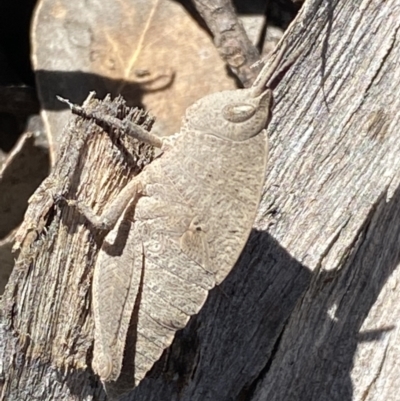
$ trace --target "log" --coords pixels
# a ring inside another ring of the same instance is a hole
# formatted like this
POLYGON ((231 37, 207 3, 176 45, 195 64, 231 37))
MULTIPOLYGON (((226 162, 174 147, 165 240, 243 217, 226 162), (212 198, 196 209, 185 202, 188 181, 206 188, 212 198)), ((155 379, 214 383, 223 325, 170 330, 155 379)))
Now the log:
MULTIPOLYGON (((271 149, 263 199, 247 246, 227 279, 211 292, 203 308, 176 337, 173 343, 143 381, 124 400, 247 400, 395 400, 399 391, 397 352, 399 345, 396 322, 400 306, 396 289, 399 278, 400 157, 399 102, 397 94, 400 78, 397 66, 400 47, 397 35, 400 18, 400 1, 311 0, 305 3, 298 17, 285 34, 289 56, 304 46, 302 55, 277 88, 273 119, 269 127, 271 149)), ((25 228, 35 215, 36 224, 26 237, 20 233, 21 251, 2 301, 2 314, 0 354, 2 383, 1 400, 104 400, 105 396, 101 385, 90 369, 93 331, 90 309, 91 264, 100 240, 79 215, 54 204, 54 196, 78 191, 79 196, 96 202, 99 211, 134 172, 125 164, 122 150, 112 147, 105 133, 100 140, 70 139, 63 148, 73 147, 59 159, 57 180, 49 180, 40 194, 42 209, 26 215, 25 228)), ((82 122, 85 132, 96 129, 89 122, 82 122)))

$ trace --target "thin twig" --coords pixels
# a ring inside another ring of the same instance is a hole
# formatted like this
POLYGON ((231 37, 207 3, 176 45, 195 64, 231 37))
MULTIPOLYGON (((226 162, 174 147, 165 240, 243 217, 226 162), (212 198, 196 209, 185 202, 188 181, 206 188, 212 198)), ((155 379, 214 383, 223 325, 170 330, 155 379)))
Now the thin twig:
POLYGON ((214 37, 214 42, 221 56, 245 87, 249 87, 257 76, 262 67, 262 63, 258 63, 260 60, 259 52, 251 42, 237 16, 233 6, 231 0, 193 0, 195 7, 206 23, 214 37), (250 67, 257 62, 257 64, 254 68, 250 67))

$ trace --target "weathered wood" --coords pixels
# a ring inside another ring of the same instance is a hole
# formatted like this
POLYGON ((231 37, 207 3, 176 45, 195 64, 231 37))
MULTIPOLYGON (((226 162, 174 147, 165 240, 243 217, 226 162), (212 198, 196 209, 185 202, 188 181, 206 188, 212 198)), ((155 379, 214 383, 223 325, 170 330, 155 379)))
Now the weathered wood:
MULTIPOLYGON (((271 150, 264 198, 250 239, 238 263, 225 281, 211 292, 203 308, 178 335, 173 344, 143 382, 127 397, 131 400, 310 400, 394 400, 398 398, 399 382, 397 322, 400 302, 397 289, 400 227, 400 163, 399 98, 397 94, 400 81, 398 28, 400 24, 400 1, 307 1, 297 21, 288 31, 287 40, 309 48, 277 89, 273 119, 269 127, 271 150)), ((88 369, 92 339, 92 323, 89 317, 90 270, 76 271, 70 262, 69 269, 59 270, 57 264, 44 273, 33 266, 17 266, 3 300, 4 313, 0 349, 4 400, 78 400, 101 399, 99 385, 88 369)), ((75 221, 74 230, 87 233, 86 229, 75 221)), ((71 258, 71 252, 65 248, 63 258, 71 258)), ((88 246, 88 262, 94 250, 88 246)), ((107 152, 106 147, 92 152, 107 152)), ((97 200, 105 192, 97 192, 97 200)))
MULTIPOLYGON (((32 197, 23 223, 16 236, 16 245, 20 247, 20 253, 2 300, 2 317, 0 353, 5 375, 2 399, 12 400, 55 399, 83 399, 90 394, 105 399, 102 386, 87 367, 90 363, 93 346, 93 323, 90 312, 92 269, 104 234, 87 226, 77 212, 68 207, 62 198, 74 199, 93 205, 98 213, 104 208, 107 198, 116 196, 127 181, 153 159, 153 151, 151 147, 125 137, 119 132, 107 134, 92 122, 74 118, 64 131, 65 139, 55 168, 32 197), (89 390, 83 384, 92 383, 89 390), (59 381, 63 374, 65 380, 59 381), (62 388, 57 387, 63 381, 62 388), (45 386, 42 381, 49 381, 45 386)), ((88 102, 88 109, 121 118, 127 115, 134 121, 149 128, 154 121, 141 110, 129 110, 119 98, 112 102, 108 99, 100 103, 90 98, 88 102)))

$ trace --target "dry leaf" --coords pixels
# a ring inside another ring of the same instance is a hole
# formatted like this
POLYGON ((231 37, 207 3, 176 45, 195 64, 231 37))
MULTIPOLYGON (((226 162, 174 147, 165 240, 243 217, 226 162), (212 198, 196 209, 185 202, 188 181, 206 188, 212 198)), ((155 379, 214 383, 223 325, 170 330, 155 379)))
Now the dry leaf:
POLYGON ((178 131, 185 109, 197 99, 209 93, 236 87, 233 79, 228 77, 226 68, 209 36, 178 2, 163 0, 123 0, 116 2, 109 0, 74 1, 60 0, 41 0, 37 8, 32 30, 33 53, 32 57, 36 73, 39 95, 43 110, 43 115, 53 149, 57 147, 69 114, 64 105, 55 100, 55 95, 60 95, 80 104, 91 90, 95 90, 100 97, 107 93, 114 95, 121 93, 130 105, 144 105, 156 118, 155 132, 165 135, 178 131))

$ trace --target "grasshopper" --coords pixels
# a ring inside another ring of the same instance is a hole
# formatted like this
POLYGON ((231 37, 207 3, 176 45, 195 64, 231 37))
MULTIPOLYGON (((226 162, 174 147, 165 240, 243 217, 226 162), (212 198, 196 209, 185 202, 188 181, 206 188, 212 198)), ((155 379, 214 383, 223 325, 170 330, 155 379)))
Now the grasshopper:
POLYGON ((251 88, 219 92, 202 98, 188 108, 180 132, 170 137, 160 138, 129 121, 85 111, 82 107, 69 104, 74 113, 93 120, 99 124, 106 124, 161 149, 161 154, 126 185, 119 194, 106 208, 102 216, 97 216, 85 205, 74 203, 95 227, 109 231, 100 250, 94 271, 92 296, 95 331, 93 369, 105 383, 117 380, 120 375, 128 327, 134 322, 136 330, 134 381, 139 383, 172 341, 177 330, 184 328, 190 317, 199 312, 207 297, 209 290, 222 282, 231 270, 245 245, 254 222, 264 183, 268 151, 267 126, 270 120, 273 103, 272 85, 275 71, 283 56, 284 46, 271 66, 265 66, 251 88), (126 240, 123 246, 117 242, 121 232, 126 232, 126 240), (118 245, 121 252, 112 252, 118 245))

